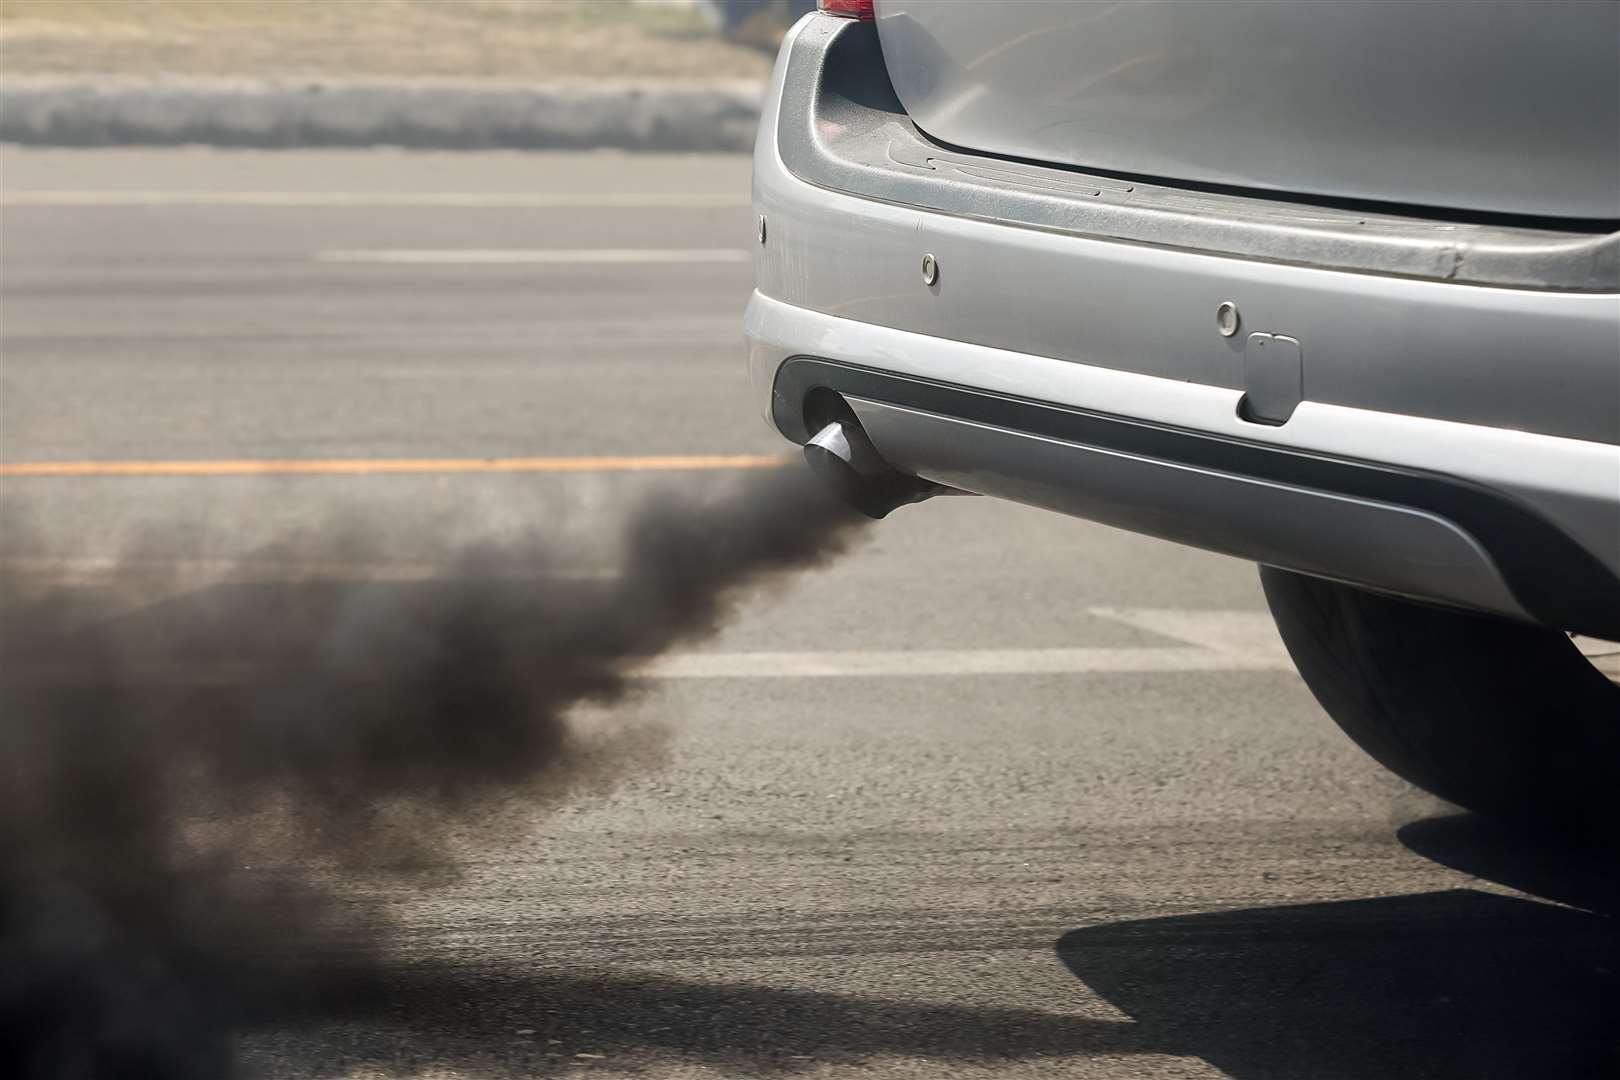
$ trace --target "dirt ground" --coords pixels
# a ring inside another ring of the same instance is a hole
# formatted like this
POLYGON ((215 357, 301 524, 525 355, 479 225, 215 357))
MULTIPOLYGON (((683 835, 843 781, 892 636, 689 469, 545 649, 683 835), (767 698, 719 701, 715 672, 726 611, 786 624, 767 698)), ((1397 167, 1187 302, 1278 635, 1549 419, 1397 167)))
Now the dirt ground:
POLYGON ((643 78, 766 77, 771 55, 762 49, 727 42, 694 9, 614 0, 0 0, 0 74, 29 74, 162 76, 419 76, 549 79, 588 77, 643 78))

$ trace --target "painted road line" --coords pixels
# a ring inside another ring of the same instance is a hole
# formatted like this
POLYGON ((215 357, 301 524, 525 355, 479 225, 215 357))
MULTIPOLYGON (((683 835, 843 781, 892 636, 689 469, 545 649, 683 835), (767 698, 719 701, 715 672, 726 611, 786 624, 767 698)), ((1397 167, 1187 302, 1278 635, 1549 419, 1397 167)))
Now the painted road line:
POLYGON ((1116 621, 1168 638, 1227 655, 1246 657, 1263 657, 1291 667, 1286 649, 1268 611, 1167 609, 1095 607, 1087 609, 1087 614, 1116 621))
MULTIPOLYGON (((1206 643, 1137 647, 955 648, 951 649, 690 652, 626 661, 624 671, 634 678, 650 681, 680 681, 714 679, 866 678, 1143 674, 1239 672, 1294 672, 1286 652, 1258 632, 1263 613, 1251 611, 1152 609, 1097 609, 1105 618, 1152 624, 1156 634, 1173 628, 1178 634, 1203 638, 1206 643)), ((137 677, 163 683, 226 683, 254 678, 259 671, 250 660, 240 664, 210 665, 202 669, 186 666, 156 666, 136 672, 137 677)), ((611 579, 612 573, 601 568, 583 567, 553 576, 611 579)), ((37 671, 30 677, 49 682, 72 678, 72 671, 37 671)), ((361 568, 366 575, 379 575, 386 567, 361 568)), ((430 568, 413 566, 407 569, 419 572, 430 568)), ((100 564, 83 568, 101 571, 100 564)))
POLYGON ((547 193, 310 191, 104 190, 15 190, 0 193, 0 206, 111 207, 208 206, 260 208, 378 207, 387 208, 566 208, 570 209, 697 208, 745 207, 751 203, 747 194, 705 193, 547 193))
MULTIPOLYGON (((244 582, 261 585, 325 582, 356 585, 428 582, 456 579, 464 569, 454 561, 439 562, 302 560, 249 557, 240 559, 154 558, 131 558, 107 556, 0 556, 0 568, 41 584, 97 586, 134 582, 162 587, 170 597, 178 591, 231 582, 244 582)), ((519 561, 514 565, 488 568, 487 578, 518 584, 559 580, 580 581, 611 581, 622 575, 615 567, 536 569, 519 561)))
POLYGON ((271 460, 267 459, 166 461, 158 460, 28 462, 0 463, 0 477, 256 476, 261 475, 354 475, 456 473, 550 473, 676 471, 711 471, 776 468, 791 464, 795 459, 772 455, 673 455, 663 456, 508 458, 271 460))
POLYGON ((1190 646, 1134 648, 1083 647, 1073 648, 989 649, 711 653, 676 654, 655 659, 635 673, 647 679, 890 677, 1192 672, 1293 670, 1287 659, 1262 654, 1250 656, 1190 646))
MULTIPOLYGON (((1144 673, 1293 671, 1291 664, 1266 657, 1240 657, 1198 647, 1073 648, 701 653, 673 654, 624 667, 629 677, 649 681, 806 678, 1016 676, 1144 673)), ((269 670, 252 661, 200 665, 133 664, 126 670, 131 679, 162 685, 229 685, 261 678, 269 670)), ((46 685, 73 681, 81 672, 71 665, 56 667, 36 665, 25 671, 8 673, 3 681, 10 685, 46 685)))
POLYGON ((1581 635, 1573 635, 1571 639, 1581 653, 1590 658, 1620 655, 1620 643, 1581 635))
POLYGON ((316 252, 315 261, 335 263, 432 265, 595 264, 746 263, 752 255, 744 249, 718 248, 714 249, 413 249, 335 250, 316 252))

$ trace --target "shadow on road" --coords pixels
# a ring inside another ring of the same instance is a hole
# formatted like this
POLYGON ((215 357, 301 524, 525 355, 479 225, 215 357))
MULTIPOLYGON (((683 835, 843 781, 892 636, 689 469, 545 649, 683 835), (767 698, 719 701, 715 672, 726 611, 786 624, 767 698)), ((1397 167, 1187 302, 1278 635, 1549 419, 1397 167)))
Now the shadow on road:
POLYGON ((1549 900, 1609 916, 1620 914, 1620 851, 1603 851, 1572 845, 1541 833, 1510 828, 1473 814, 1459 813, 1420 820, 1398 829, 1397 838, 1410 850, 1441 865, 1549 900))
POLYGON ((1546 841, 1458 816, 1413 823, 1398 834, 1410 849, 1457 869, 1566 902, 1589 900, 1587 911, 1467 889, 1408 896, 1212 913, 1120 923, 1072 931, 1058 942, 1059 956, 1083 983, 1138 1021, 1142 1042, 1162 1052, 1199 1056, 1236 1078, 1502 1078, 1620 1076, 1620 933, 1603 911, 1612 910, 1614 876, 1607 863, 1588 853, 1564 851, 1549 857, 1546 841))
POLYGON ((613 1063, 682 1060, 742 1075, 788 1074, 825 1064, 869 1064, 886 1056, 933 1060, 944 1076, 954 1063, 995 1064, 1089 1055, 1173 1054, 1200 1057, 1239 1080, 1310 1077, 1371 1080, 1612 1076, 1620 1070, 1620 935, 1609 916, 1616 893, 1610 864, 1588 853, 1551 850, 1545 840, 1458 815, 1415 823, 1398 834, 1412 850, 1468 872, 1567 902, 1583 901, 1587 910, 1471 889, 1333 903, 1238 910, 1118 923, 1070 931, 1057 944, 1058 955, 1085 985, 1132 1017, 1129 1024, 1021 1010, 907 1003, 815 992, 647 976, 547 974, 430 964, 403 968, 390 975, 384 1005, 314 1029, 278 1032, 272 1052, 278 1075, 328 1078, 359 1068, 438 1068, 489 1076, 543 1075, 580 1065, 579 1055, 599 1055, 613 1063))
POLYGON ((619 1065, 653 1058, 663 1069, 680 1060, 742 1076, 789 1073, 831 1064, 859 1065, 884 1056, 932 1058, 946 1076, 952 1062, 992 1066, 1018 1060, 1093 1054, 1129 1054, 1144 1051, 1134 1025, 1026 1010, 904 1003, 817 992, 625 975, 577 976, 491 971, 487 968, 425 965, 395 972, 385 992, 386 1006, 352 1015, 347 1023, 276 1033, 268 1070, 279 1076, 322 1079, 378 1067, 413 1074, 420 1069, 489 1077, 530 1076, 570 1070, 597 1056, 619 1065))

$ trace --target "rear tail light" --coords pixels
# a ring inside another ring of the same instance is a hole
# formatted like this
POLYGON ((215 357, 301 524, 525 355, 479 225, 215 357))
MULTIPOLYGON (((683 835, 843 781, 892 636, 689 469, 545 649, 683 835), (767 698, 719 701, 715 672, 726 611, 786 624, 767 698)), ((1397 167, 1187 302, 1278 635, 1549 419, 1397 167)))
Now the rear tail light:
POLYGON ((818 9, 824 13, 863 20, 874 20, 874 0, 818 0, 818 9))

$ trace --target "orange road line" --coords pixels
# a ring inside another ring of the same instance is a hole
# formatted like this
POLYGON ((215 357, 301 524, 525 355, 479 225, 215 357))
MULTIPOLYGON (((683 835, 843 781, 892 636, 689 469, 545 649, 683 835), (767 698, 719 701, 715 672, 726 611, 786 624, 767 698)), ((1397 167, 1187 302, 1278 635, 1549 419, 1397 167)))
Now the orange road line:
POLYGON ((0 477, 220 476, 289 475, 351 475, 450 473, 586 472, 716 470, 774 468, 789 464, 790 458, 765 455, 675 455, 600 457, 398 459, 265 459, 172 461, 156 460, 31 462, 0 463, 0 477))

